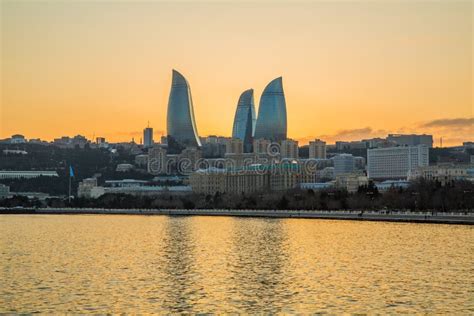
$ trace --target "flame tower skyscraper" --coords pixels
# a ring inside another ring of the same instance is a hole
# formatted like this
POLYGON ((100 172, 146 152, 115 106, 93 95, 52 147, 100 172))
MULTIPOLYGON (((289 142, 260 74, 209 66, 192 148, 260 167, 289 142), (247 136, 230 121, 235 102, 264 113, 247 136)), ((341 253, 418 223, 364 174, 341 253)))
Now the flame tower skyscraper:
POLYGON ((167 121, 167 126, 168 146, 174 144, 178 144, 182 147, 189 146, 201 147, 201 143, 199 138, 195 121, 191 91, 188 83, 184 76, 177 71, 173 69, 172 76, 172 84, 168 102, 167 121))
POLYGON ((282 82, 282 76, 273 80, 267 85, 262 94, 260 101, 258 116, 254 136, 255 139, 267 139, 273 141, 279 141, 287 139, 287 117, 286 104, 282 82))
POLYGON ((237 106, 235 114, 232 135, 233 138, 237 138, 243 140, 244 150, 246 152, 251 152, 252 146, 253 137, 255 129, 256 119, 256 115, 254 103, 253 89, 250 89, 243 92, 240 97, 237 106))

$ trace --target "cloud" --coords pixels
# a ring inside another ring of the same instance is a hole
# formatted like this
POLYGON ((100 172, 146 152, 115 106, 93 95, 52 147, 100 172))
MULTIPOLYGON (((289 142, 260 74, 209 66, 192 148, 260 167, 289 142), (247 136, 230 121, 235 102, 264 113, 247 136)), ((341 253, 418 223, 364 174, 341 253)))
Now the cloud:
POLYGON ((324 140, 327 144, 332 144, 338 141, 353 141, 380 137, 384 138, 389 134, 431 134, 436 142, 442 137, 443 141, 443 145, 448 146, 460 145, 462 142, 474 139, 474 118, 444 118, 423 122, 417 122, 409 126, 404 126, 391 130, 375 129, 368 127, 340 130, 332 134, 314 135, 295 138, 300 142, 300 145, 306 144, 311 141, 317 138, 324 140))
POLYGON ((336 141, 348 141, 365 139, 372 138, 381 137, 385 137, 389 132, 385 130, 375 130, 370 127, 363 127, 365 128, 348 129, 340 130, 333 134, 328 134, 315 136, 311 136, 301 137, 297 139, 303 144, 308 142, 317 138, 321 139, 329 143, 333 143, 336 141))
POLYGON ((335 133, 333 136, 342 137, 348 137, 361 136, 370 135, 373 131, 373 129, 369 127, 364 127, 366 128, 353 129, 341 130, 335 133))
POLYGON ((450 127, 461 128, 468 127, 472 128, 474 125, 474 118, 456 118, 452 119, 441 119, 433 120, 431 121, 420 125, 421 127, 430 128, 445 128, 450 127))

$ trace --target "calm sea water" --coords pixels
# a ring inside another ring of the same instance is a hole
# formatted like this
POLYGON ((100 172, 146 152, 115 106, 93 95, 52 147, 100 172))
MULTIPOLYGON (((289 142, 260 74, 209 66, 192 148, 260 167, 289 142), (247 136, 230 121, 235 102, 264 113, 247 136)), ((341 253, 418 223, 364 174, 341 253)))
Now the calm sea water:
POLYGON ((474 227, 420 224, 289 219, 258 219, 227 217, 104 216, 81 215, 0 215, 0 312, 73 312, 77 313, 132 312, 267 312, 310 313, 373 312, 394 313, 403 312, 474 313, 474 227))

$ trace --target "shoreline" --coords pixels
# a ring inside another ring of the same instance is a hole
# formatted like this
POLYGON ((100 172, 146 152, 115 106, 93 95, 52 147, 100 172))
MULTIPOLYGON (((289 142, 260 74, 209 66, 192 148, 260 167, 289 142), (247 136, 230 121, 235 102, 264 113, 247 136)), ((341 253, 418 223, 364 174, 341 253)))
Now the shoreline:
POLYGON ((244 210, 210 209, 206 210, 196 209, 187 210, 183 209, 108 209, 86 208, 0 208, 0 215, 79 215, 137 215, 156 216, 160 215, 173 216, 228 216, 243 217, 266 218, 294 218, 317 219, 369 221, 398 222, 421 223, 474 225, 474 213, 450 212, 428 212, 382 211, 326 211, 304 210, 244 210))

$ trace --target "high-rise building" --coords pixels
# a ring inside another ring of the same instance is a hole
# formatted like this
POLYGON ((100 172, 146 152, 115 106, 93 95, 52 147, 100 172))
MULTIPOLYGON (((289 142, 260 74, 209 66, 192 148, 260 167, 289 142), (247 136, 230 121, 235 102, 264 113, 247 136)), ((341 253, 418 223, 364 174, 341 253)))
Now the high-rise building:
POLYGON ((153 128, 148 127, 143 130, 143 136, 144 142, 143 144, 145 148, 147 148, 152 147, 154 143, 153 136, 153 128))
POLYGON ((260 139, 254 139, 253 144, 253 150, 255 154, 269 154, 270 149, 271 141, 266 139, 260 139))
POLYGON ((310 141, 309 144, 309 158, 312 159, 326 159, 326 142, 323 141, 319 139, 315 139, 314 141, 310 141))
POLYGON ((389 141, 401 146, 410 146, 425 145, 430 148, 433 146, 433 139, 432 135, 428 135, 424 134, 420 135, 412 134, 389 134, 387 137, 387 141, 389 141))
POLYGON ((382 148, 367 149, 367 167, 368 177, 372 179, 382 180, 395 179, 407 179, 410 173, 421 167, 428 166, 429 162, 429 150, 427 145, 420 145, 416 146, 405 146, 382 148))
POLYGON ((242 154, 244 150, 244 141, 238 138, 233 138, 229 140, 226 145, 226 154, 242 154))
POLYGON ((281 140, 280 150, 281 158, 288 159, 298 159, 298 141, 296 141, 291 139, 281 140))
POLYGON ((351 154, 340 154, 332 158, 334 165, 334 172, 336 176, 342 174, 346 174, 354 172, 355 166, 355 157, 351 154))
POLYGON ((190 88, 188 83, 184 76, 177 71, 173 70, 171 91, 169 97, 167 116, 167 138, 168 146, 171 147, 175 145, 183 147, 190 146, 200 147, 201 143, 199 138, 195 121, 192 98, 190 88))
POLYGON ((255 128, 256 120, 256 115, 254 103, 253 89, 250 89, 243 92, 240 97, 237 106, 235 114, 232 135, 233 138, 237 138, 243 140, 244 150, 246 152, 251 152, 252 148, 252 142, 255 128))
POLYGON ((365 169, 366 163, 366 159, 363 157, 359 156, 355 156, 354 158, 355 168, 361 170, 365 169))
POLYGON ((282 82, 282 77, 279 77, 270 82, 263 91, 260 101, 259 110, 255 129, 254 138, 257 139, 263 138, 273 141, 280 141, 287 138, 287 117, 286 104, 282 82))

